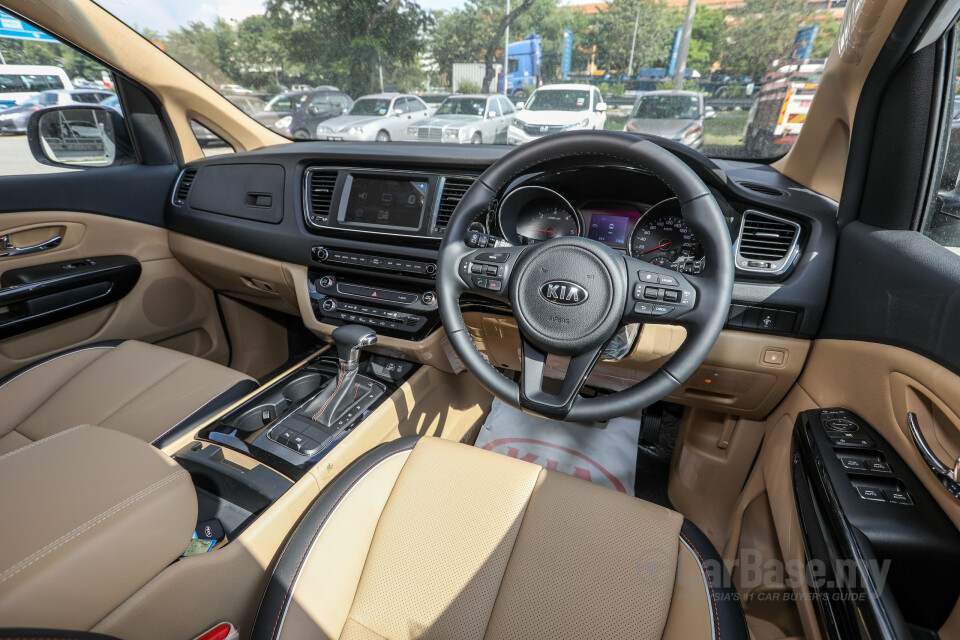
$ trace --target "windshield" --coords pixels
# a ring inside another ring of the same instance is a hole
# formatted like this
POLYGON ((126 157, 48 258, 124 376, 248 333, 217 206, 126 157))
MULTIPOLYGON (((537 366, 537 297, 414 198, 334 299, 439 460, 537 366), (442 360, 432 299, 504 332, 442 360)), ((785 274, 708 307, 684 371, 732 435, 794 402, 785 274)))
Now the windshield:
POLYGON ((641 97, 638 101, 633 113, 633 118, 695 119, 699 117, 699 100, 697 96, 684 96, 652 95, 641 97))
MULTIPOLYGON (((800 135, 825 62, 838 34, 847 2, 812 0, 699 0, 688 21, 686 0, 510 0, 427 0, 221 0, 197 3, 185 0, 94 0, 223 95, 250 96, 266 101, 294 92, 311 97, 274 102, 265 114, 235 103, 260 125, 297 141, 327 136, 320 123, 353 107, 349 115, 384 116, 382 93, 414 94, 428 106, 424 110, 404 101, 403 127, 389 133, 390 141, 414 141, 420 144, 469 144, 472 138, 435 140, 418 137, 416 124, 434 114, 484 117, 487 95, 498 94, 483 139, 518 145, 531 141, 505 100, 531 111, 583 111, 585 116, 570 127, 673 136, 664 126, 669 119, 703 118, 703 135, 678 139, 714 158, 771 158, 783 155, 800 135), (310 98, 323 88, 336 87, 341 97, 327 108, 312 108, 310 98), (703 97, 658 97, 646 93, 685 90, 703 97), (603 102, 606 110, 590 109, 603 102)), ((58 88, 59 78, 17 73, 14 92, 58 88)), ((15 64, 51 65, 50 55, 18 56, 15 64)))
POLYGON ((436 111, 436 115, 458 115, 483 116, 486 105, 486 98, 447 98, 436 111))
POLYGON ((387 115, 390 104, 390 99, 359 99, 353 106, 348 113, 348 115, 357 116, 382 116, 387 115))
POLYGON ((583 90, 538 90, 525 105, 525 109, 533 111, 546 111, 550 110, 567 111, 582 111, 590 108, 590 98, 589 91, 583 90))

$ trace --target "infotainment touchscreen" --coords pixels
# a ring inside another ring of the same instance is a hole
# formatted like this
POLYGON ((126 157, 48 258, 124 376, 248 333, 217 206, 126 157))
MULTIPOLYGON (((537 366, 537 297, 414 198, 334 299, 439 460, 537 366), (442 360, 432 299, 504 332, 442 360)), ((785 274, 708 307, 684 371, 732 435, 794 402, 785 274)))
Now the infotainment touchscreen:
POLYGON ((390 229, 416 230, 420 228, 423 214, 426 208, 429 183, 425 180, 409 180, 388 178, 379 176, 365 176, 353 174, 348 178, 349 193, 345 207, 340 210, 339 221, 346 226, 363 226, 390 229))

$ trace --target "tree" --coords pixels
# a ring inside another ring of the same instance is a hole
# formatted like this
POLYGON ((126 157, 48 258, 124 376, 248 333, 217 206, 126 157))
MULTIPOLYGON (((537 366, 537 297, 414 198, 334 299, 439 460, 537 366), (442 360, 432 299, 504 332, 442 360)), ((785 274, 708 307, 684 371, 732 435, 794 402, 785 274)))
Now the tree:
POLYGON ((425 33, 431 22, 429 15, 415 0, 351 0, 347 3, 336 0, 267 0, 265 13, 276 21, 289 62, 298 71, 317 79, 324 78, 332 81, 349 93, 363 93, 377 90, 379 83, 379 71, 382 67, 386 74, 418 68, 420 56, 424 49, 425 33))
POLYGON ((826 59, 829 55, 838 34, 840 25, 840 19, 828 14, 822 20, 818 20, 820 28, 811 53, 811 59, 826 59))
MULTIPOLYGON (((688 68, 695 69, 705 75, 712 64, 717 61, 724 54, 723 39, 725 28, 724 18, 726 13, 721 9, 698 6, 694 21, 688 57, 688 68)), ((678 12, 678 16, 682 21, 682 13, 678 12)))
MULTIPOLYGON (((494 77, 494 64, 498 45, 503 42, 506 30, 516 19, 519 16, 531 8, 536 0, 523 0, 521 4, 509 13, 503 16, 499 22, 497 28, 491 38, 484 54, 484 59, 485 71, 482 86, 485 90, 489 87, 494 77)), ((503 72, 505 77, 508 70, 504 68, 503 72)))
POLYGON ((456 9, 451 11, 438 12, 434 17, 434 25, 429 39, 431 55, 438 66, 441 75, 452 78, 452 64, 479 61, 484 51, 484 45, 487 40, 484 21, 477 12, 466 9, 456 9))
POLYGON ((728 62, 737 75, 755 77, 764 75, 771 62, 784 56, 793 44, 798 28, 805 26, 810 20, 812 14, 808 0, 745 0, 743 7, 736 12, 734 21, 730 26, 727 33, 728 62))
POLYGON ((663 3, 656 0, 608 0, 606 6, 600 8, 596 18, 597 28, 589 34, 590 42, 596 49, 595 63, 599 69, 626 71, 628 67, 635 23, 639 11, 639 20, 634 58, 634 68, 666 66, 669 56, 674 27, 673 22, 675 12, 668 11, 663 3))

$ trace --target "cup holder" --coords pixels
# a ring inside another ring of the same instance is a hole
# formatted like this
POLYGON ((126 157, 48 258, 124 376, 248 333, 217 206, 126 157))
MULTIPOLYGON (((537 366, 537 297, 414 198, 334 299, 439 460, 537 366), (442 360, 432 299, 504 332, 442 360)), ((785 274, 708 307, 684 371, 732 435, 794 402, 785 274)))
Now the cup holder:
POLYGON ((305 372, 282 382, 256 399, 256 404, 242 408, 237 412, 227 416, 220 421, 222 425, 236 429, 241 432, 252 432, 262 428, 282 415, 286 410, 320 390, 323 384, 330 376, 317 372, 305 372))
POLYGON ((306 398, 320 389, 326 377, 319 373, 306 373, 296 378, 282 388, 282 395, 290 404, 294 404, 306 398))

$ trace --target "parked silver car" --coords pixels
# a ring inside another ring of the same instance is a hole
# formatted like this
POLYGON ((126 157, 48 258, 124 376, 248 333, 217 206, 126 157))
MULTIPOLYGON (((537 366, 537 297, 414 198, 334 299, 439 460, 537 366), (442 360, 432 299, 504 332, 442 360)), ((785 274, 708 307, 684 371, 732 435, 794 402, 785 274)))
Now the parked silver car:
POLYGON ((418 97, 413 95, 393 93, 382 93, 360 97, 346 114, 324 121, 317 126, 316 140, 342 140, 387 142, 402 139, 406 128, 419 123, 432 114, 432 110, 418 97))
POLYGON ((695 149, 700 149, 703 144, 703 120, 715 117, 714 108, 705 106, 702 94, 692 91, 665 90, 648 92, 640 96, 634 104, 624 130, 628 132, 652 134, 676 141, 695 149))
POLYGON ((447 98, 438 108, 434 116, 423 121, 417 126, 407 127, 405 139, 413 141, 456 143, 506 143, 507 132, 516 115, 516 109, 508 99, 499 95, 455 95, 447 98))

